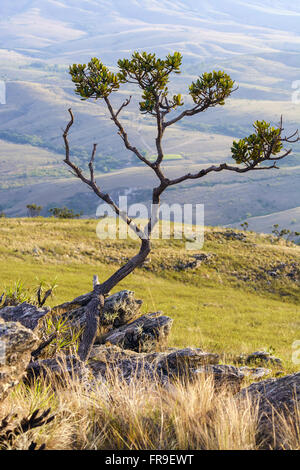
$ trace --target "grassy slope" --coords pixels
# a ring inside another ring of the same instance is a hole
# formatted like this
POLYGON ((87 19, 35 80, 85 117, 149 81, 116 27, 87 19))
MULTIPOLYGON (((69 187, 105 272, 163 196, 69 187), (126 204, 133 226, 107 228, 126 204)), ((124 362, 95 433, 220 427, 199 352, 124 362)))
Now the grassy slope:
MULTIPOLYGON (((182 241, 154 241, 154 248, 150 264, 128 277, 118 288, 135 290, 137 297, 144 299, 143 312, 160 310, 175 319, 170 341, 171 346, 196 346, 215 352, 224 353, 224 360, 231 360, 233 356, 263 348, 274 348, 277 355, 284 359, 286 370, 291 371, 298 369, 291 361, 293 342, 300 339, 300 306, 299 271, 298 282, 290 280, 286 275, 292 263, 297 263, 299 269, 300 247, 271 243, 267 237, 248 232, 246 241, 227 240, 220 229, 207 228, 203 251, 214 254, 211 261, 194 270, 178 271, 174 269, 178 262, 190 261, 195 253, 187 251, 182 241), (266 273, 280 263, 286 263, 289 267, 275 280, 266 273)), ((0 290, 20 279, 29 287, 37 284, 37 278, 51 281, 57 278, 58 287, 55 298, 50 302, 54 305, 90 290, 93 273, 98 273, 100 280, 111 274, 121 262, 137 250, 136 241, 100 241, 96 235, 97 220, 61 221, 39 218, 37 219, 0 219, 0 290), (37 247, 39 254, 33 253, 37 247)))

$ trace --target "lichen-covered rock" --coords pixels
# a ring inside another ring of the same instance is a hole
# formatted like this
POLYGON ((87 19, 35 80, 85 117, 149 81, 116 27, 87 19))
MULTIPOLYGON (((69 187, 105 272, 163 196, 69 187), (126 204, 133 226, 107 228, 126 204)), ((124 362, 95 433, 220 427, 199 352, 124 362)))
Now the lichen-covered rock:
POLYGON ((268 352, 264 351, 257 351, 247 356, 245 360, 245 364, 249 365, 253 364, 258 365, 272 365, 280 367, 282 367, 282 363, 280 359, 273 356, 268 352))
POLYGON ((240 391, 242 383, 244 379, 245 375, 237 368, 233 366, 229 365, 209 365, 199 368, 195 372, 195 376, 205 375, 205 376, 213 378, 215 384, 219 387, 225 387, 231 391, 231 392, 236 393, 240 391))
POLYGON ((6 322, 2 319, 0 319, 0 399, 4 398, 9 390, 20 382, 25 372, 27 366, 30 361, 31 353, 36 347, 39 341, 37 336, 30 330, 19 323, 13 322, 6 322))
POLYGON ((188 348, 180 350, 175 350, 163 352, 139 353, 114 346, 109 346, 101 345, 93 348, 89 365, 92 369, 94 374, 100 374, 104 377, 113 373, 117 373, 127 380, 135 378, 139 379, 145 377, 156 379, 165 384, 174 378, 185 379, 192 378, 195 368, 201 365, 210 363, 214 364, 218 362, 218 355, 204 352, 199 349, 188 348))
POLYGON ((134 292, 125 290, 106 298, 101 316, 100 317, 100 323, 106 325, 112 325, 115 329, 131 321, 136 317, 140 310, 142 304, 142 300, 137 300, 134 296, 134 292))
POLYGON ((107 343, 118 346, 124 349, 127 349, 138 352, 148 352, 157 350, 158 346, 166 341, 170 331, 173 321, 172 319, 158 312, 145 315, 130 323, 110 331, 102 337, 97 338, 95 344, 103 344, 107 343))
POLYGON ((163 371, 165 375, 180 376, 187 374, 185 373, 190 373, 196 370, 198 367, 209 364, 218 364, 219 360, 219 356, 216 354, 205 352, 200 349, 192 348, 186 348, 184 349, 174 350, 170 352, 159 353, 154 361, 158 368, 163 371))
POLYGON ((206 263, 212 259, 215 255, 211 253, 198 253, 200 254, 193 255, 191 260, 187 262, 186 262, 179 260, 175 266, 174 269, 178 271, 183 271, 192 269, 196 269, 204 263, 206 263))
POLYGON ((131 351, 126 351, 115 346, 94 346, 90 359, 87 364, 82 362, 77 358, 71 356, 41 360, 30 363, 27 369, 27 375, 26 380, 29 381, 41 376, 45 377, 54 375, 61 383, 67 386, 68 382, 68 378, 79 380, 85 383, 88 389, 93 385, 94 381, 104 381, 113 380, 114 378, 124 380, 128 383, 133 380, 143 380, 144 378, 152 380, 156 379, 165 384, 166 378, 157 375, 154 366, 146 359, 145 355, 131 351))
POLYGON ((7 322, 18 322, 30 330, 35 331, 38 329, 41 319, 51 311, 50 307, 39 308, 31 304, 25 302, 16 306, 10 306, 0 309, 0 318, 7 322))
POLYGON ((259 379, 271 373, 269 369, 260 368, 256 368, 240 367, 240 368, 230 365, 214 365, 210 364, 199 368, 195 371, 195 375, 197 376, 201 375, 212 376, 214 380, 217 385, 224 385, 231 389, 235 393, 239 392, 241 388, 242 383, 246 377, 250 377, 254 379, 259 379))
POLYGON ((239 368, 239 371, 245 375, 245 377, 250 377, 256 380, 263 378, 271 374, 273 370, 261 367, 255 368, 250 368, 245 366, 239 368))
POLYGON ((162 374, 158 374, 156 368, 151 361, 148 360, 148 355, 128 350, 122 349, 116 346, 95 346, 92 351, 91 357, 89 361, 89 365, 96 379, 103 378, 106 380, 117 376, 118 378, 123 379, 128 382, 132 380, 139 380, 147 379, 159 381, 161 383, 167 383, 167 378, 162 374))
POLYGON ((194 380, 194 376, 195 368, 202 364, 216 363, 218 360, 218 356, 214 354, 206 353, 198 349, 187 348, 182 350, 176 350, 161 352, 141 353, 123 349, 117 346, 109 345, 98 345, 93 347, 89 361, 85 364, 73 357, 60 358, 49 359, 32 362, 28 368, 28 378, 37 377, 41 375, 46 376, 51 370, 51 374, 61 377, 62 381, 66 381, 66 373, 72 377, 75 376, 91 385, 94 380, 107 381, 117 378, 125 381, 128 383, 135 380, 141 381, 145 379, 149 382, 157 383, 166 386, 175 379, 190 380, 194 380))
POLYGON ((89 292, 78 297, 69 302, 66 302, 57 306, 53 307, 53 311, 57 313, 64 313, 69 312, 76 309, 80 307, 84 307, 85 306, 91 301, 93 293, 89 292))
MULTIPOLYGON (((100 325, 110 327, 116 328, 125 324, 137 317, 142 304, 142 300, 135 299, 134 292, 125 290, 109 296, 105 300, 104 308, 100 314, 99 310, 100 325)), ((76 305, 76 299, 71 303, 74 308, 70 309, 70 304, 63 304, 62 306, 56 307, 52 310, 59 312, 65 311, 66 312, 61 314, 63 319, 67 319, 71 326, 80 328, 85 325, 87 308, 88 303, 91 299, 91 294, 87 294, 84 296, 79 297, 76 305)))
POLYGON ((83 382, 89 383, 91 376, 89 369, 84 363, 74 356, 65 356, 35 361, 29 363, 26 370, 26 381, 29 382, 41 376, 45 377, 49 376, 49 372, 62 382, 60 383, 68 386, 69 379, 74 380, 78 379, 83 382))
POLYGON ((279 379, 271 379, 252 384, 243 390, 239 395, 242 397, 248 396, 259 403, 259 426, 258 441, 265 446, 274 445, 274 436, 275 438, 275 443, 278 448, 285 448, 285 436, 280 425, 281 418, 280 415, 291 417, 292 422, 296 422, 296 413, 298 413, 300 398, 300 372, 292 375, 285 376, 279 379))

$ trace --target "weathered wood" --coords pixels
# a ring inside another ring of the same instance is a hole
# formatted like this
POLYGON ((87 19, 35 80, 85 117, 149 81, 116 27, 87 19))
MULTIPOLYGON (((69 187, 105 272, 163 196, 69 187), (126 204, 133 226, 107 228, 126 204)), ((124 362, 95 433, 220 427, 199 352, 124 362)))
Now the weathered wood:
POLYGON ((90 302, 87 307, 86 323, 81 342, 79 348, 78 352, 79 358, 83 361, 87 361, 90 355, 91 350, 93 346, 97 335, 99 324, 99 317, 101 313, 104 306, 104 296, 101 294, 97 295, 95 292, 95 294, 90 302))

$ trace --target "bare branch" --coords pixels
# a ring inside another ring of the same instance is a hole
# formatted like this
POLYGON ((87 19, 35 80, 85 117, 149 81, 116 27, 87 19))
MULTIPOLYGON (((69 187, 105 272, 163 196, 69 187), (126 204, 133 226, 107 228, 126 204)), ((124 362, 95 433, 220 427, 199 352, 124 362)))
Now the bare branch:
MULTIPOLYGON (((166 128, 176 123, 184 118, 184 117, 191 116, 198 114, 205 111, 210 108, 216 107, 220 102, 220 100, 216 99, 217 100, 212 100, 210 96, 206 95, 203 100, 203 103, 197 105, 192 108, 186 110, 181 113, 176 117, 165 123, 164 124, 164 128, 166 128)), ((231 94, 239 88, 237 87, 231 91, 231 94)))
POLYGON ((221 164, 218 166, 212 166, 208 168, 200 170, 200 171, 194 174, 190 173, 176 179, 170 180, 169 185, 172 186, 180 183, 187 180, 194 179, 198 179, 203 177, 212 172, 220 172, 225 170, 229 171, 233 171, 239 173, 245 173, 249 171, 256 170, 261 170, 272 169, 277 168, 274 163, 272 166, 264 167, 256 166, 252 165, 242 168, 225 164, 221 164))
MULTIPOLYGON (((126 148, 135 154, 138 158, 139 159, 147 165, 152 168, 153 164, 140 153, 137 148, 132 146, 129 141, 128 136, 119 120, 118 119, 118 113, 115 113, 108 97, 103 98, 105 101, 111 116, 111 118, 119 130, 118 134, 119 134, 124 142, 126 148)), ((122 108, 122 105, 120 109, 119 112, 122 108)))
POLYGON ((97 148, 97 144, 94 144, 93 149, 93 150, 90 162, 89 161, 89 166, 91 178, 91 182, 94 183, 95 183, 94 176, 94 161, 96 153, 97 148))
POLYGON ((85 177, 81 169, 72 162, 70 158, 70 150, 68 138, 68 134, 74 122, 74 116, 71 109, 69 109, 69 113, 71 118, 64 132, 63 136, 65 144, 66 156, 64 162, 73 170, 73 174, 90 187, 94 191, 97 196, 113 208, 114 212, 124 220, 131 229, 137 234, 140 239, 143 239, 145 236, 144 232, 139 229, 131 218, 128 217, 114 202, 108 194, 102 192, 96 183, 94 177, 94 169, 93 165, 97 147, 95 143, 94 146, 92 156, 89 164, 90 170, 91 178, 89 179, 85 177))
POLYGON ((146 158, 139 152, 137 148, 131 145, 129 141, 128 136, 119 120, 118 119, 108 98, 104 97, 105 101, 109 111, 111 115, 111 118, 119 130, 118 134, 120 135, 124 143, 126 148, 132 152, 143 162, 148 166, 153 169, 154 172, 161 182, 164 182, 166 179, 162 171, 161 170, 160 166, 157 162, 153 163, 146 158))
POLYGON ((118 116, 123 109, 124 107, 128 106, 131 101, 132 97, 131 95, 121 106, 115 115, 117 118, 118 116))

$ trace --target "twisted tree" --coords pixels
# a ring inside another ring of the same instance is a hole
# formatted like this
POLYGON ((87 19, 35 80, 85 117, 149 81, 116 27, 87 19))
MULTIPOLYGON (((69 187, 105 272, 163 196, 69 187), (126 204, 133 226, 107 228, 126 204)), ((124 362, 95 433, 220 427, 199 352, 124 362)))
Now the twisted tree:
POLYGON ((158 220, 158 210, 161 196, 167 188, 188 180, 200 179, 213 172, 230 171, 240 173, 259 170, 268 170, 278 168, 277 162, 288 156, 292 150, 284 148, 284 144, 299 141, 298 131, 288 137, 284 137, 282 120, 277 128, 264 121, 255 121, 254 132, 249 136, 233 143, 231 151, 235 165, 224 163, 207 167, 195 173, 187 173, 172 179, 167 177, 161 167, 165 155, 162 144, 164 134, 168 128, 181 120, 201 113, 211 108, 225 104, 225 100, 236 90, 235 83, 228 74, 222 71, 215 71, 201 75, 188 89, 193 101, 192 106, 183 108, 184 104, 181 94, 169 96, 168 83, 172 74, 179 74, 182 58, 179 52, 167 55, 165 59, 157 58, 155 54, 135 52, 131 58, 118 61, 119 73, 112 73, 98 58, 92 58, 88 64, 74 64, 69 71, 75 86, 75 92, 84 100, 90 99, 103 100, 110 116, 127 150, 131 151, 139 160, 152 169, 157 178, 157 183, 152 192, 152 202, 154 210, 144 228, 139 228, 131 218, 121 210, 111 196, 100 189, 95 178, 94 164, 98 145, 94 143, 89 165, 89 174, 87 175, 72 161, 68 136, 74 121, 73 111, 69 109, 70 118, 63 135, 65 147, 65 163, 71 168, 71 172, 94 191, 96 195, 113 209, 117 216, 121 217, 138 236, 141 242, 140 250, 137 254, 101 284, 96 284, 87 309, 87 322, 79 350, 79 356, 84 361, 88 359, 97 333, 100 312, 104 304, 104 297, 121 281, 145 261, 151 250, 151 235, 158 220), (142 91, 139 112, 152 116, 156 124, 157 132, 155 142, 157 158, 151 162, 131 141, 120 119, 121 112, 132 102, 130 96, 115 110, 110 99, 111 94, 117 92, 124 83, 135 85, 142 91), (175 112, 182 107, 182 112, 175 112))

